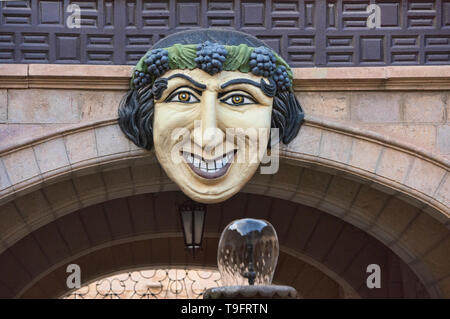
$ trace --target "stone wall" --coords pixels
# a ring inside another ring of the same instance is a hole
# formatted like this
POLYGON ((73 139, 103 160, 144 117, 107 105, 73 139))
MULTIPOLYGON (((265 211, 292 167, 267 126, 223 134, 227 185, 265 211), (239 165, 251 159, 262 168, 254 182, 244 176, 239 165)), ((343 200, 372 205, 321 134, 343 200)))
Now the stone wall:
MULTIPOLYGON (((394 141, 406 142, 443 158, 450 159, 450 67, 445 66, 437 67, 416 67, 340 68, 331 69, 307 68, 294 70, 294 81, 296 93, 307 115, 338 122, 369 132, 376 132, 394 141)), ((0 150, 13 147, 30 138, 42 136, 67 126, 117 117, 117 108, 128 84, 131 67, 127 66, 9 65, 0 65, 0 150)))
POLYGON ((2 89, 0 97, 4 96, 0 114, 4 116, 0 120, 0 149, 13 147, 23 141, 31 137, 37 137, 49 134, 58 129, 65 127, 69 127, 74 124, 79 124, 117 117, 117 109, 121 99, 126 90, 81 90, 77 89, 73 90, 67 89, 2 89))
MULTIPOLYGON (((449 117, 450 67, 409 67, 405 69, 386 68, 296 69, 294 82, 296 93, 305 110, 306 121, 299 134, 289 145, 282 148, 283 160, 278 173, 272 176, 258 174, 246 186, 242 193, 262 194, 315 207, 362 229, 391 249, 416 272, 432 296, 449 296, 449 232, 450 226, 449 117)), ((124 137, 115 120, 119 102, 128 85, 130 67, 84 66, 20 65, 15 67, 0 65, 0 199, 1 227, 0 250, 5 252, 31 232, 42 228, 50 222, 84 207, 135 194, 170 191, 177 189, 162 172, 150 153, 140 150, 124 137)))
POLYGON ((376 132, 392 139, 412 144, 431 152, 450 158, 450 91, 443 90, 441 91, 365 91, 351 92, 347 91, 321 92, 298 92, 297 95, 304 109, 306 114, 356 126, 364 130, 376 132))

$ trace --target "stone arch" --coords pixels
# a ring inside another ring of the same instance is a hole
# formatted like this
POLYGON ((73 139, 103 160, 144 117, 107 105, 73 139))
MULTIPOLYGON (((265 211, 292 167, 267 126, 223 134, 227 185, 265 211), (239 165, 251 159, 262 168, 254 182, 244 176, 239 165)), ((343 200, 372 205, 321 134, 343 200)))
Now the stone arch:
POLYGON ((183 239, 174 203, 185 198, 180 192, 164 192, 156 194, 143 194, 112 200, 84 208, 49 223, 18 241, 0 256, 4 271, 0 277, 0 290, 4 296, 25 297, 54 297, 63 294, 66 275, 65 268, 69 263, 79 264, 83 271, 83 281, 90 281, 110 272, 134 268, 163 265, 176 266, 191 265, 211 267, 215 265, 218 239, 222 228, 232 219, 243 217, 266 218, 278 228, 281 250, 280 258, 275 282, 294 285, 304 297, 338 297, 343 289, 345 295, 368 297, 427 297, 424 286, 403 261, 385 246, 371 236, 333 216, 303 205, 259 195, 240 194, 223 203, 208 206, 208 216, 206 224, 204 249, 194 259, 183 251, 183 239), (376 263, 391 271, 383 277, 382 290, 372 290, 365 288, 365 267, 367 263, 376 263), (285 214, 279 214, 279 209, 283 210, 285 214), (291 223, 284 223, 287 218, 291 223))
MULTIPOLYGON (((450 185, 449 170, 450 164, 447 159, 428 154, 417 147, 403 143, 392 141, 378 134, 360 129, 309 117, 297 136, 289 145, 281 147, 281 157, 298 162, 313 164, 359 178, 385 188, 389 192, 397 192, 402 196, 414 200, 436 218, 444 222, 448 222, 450 213, 450 185)), ((18 146, 3 150, 0 154, 0 201, 8 201, 11 197, 33 188, 78 170, 106 165, 113 162, 147 156, 152 153, 138 148, 123 135, 115 119, 111 119, 62 129, 46 136, 28 140, 18 146)))
MULTIPOLYGON (((431 296, 449 296, 449 261, 446 255, 450 244, 448 226, 450 180, 447 161, 426 154, 411 146, 392 143, 382 137, 310 118, 292 143, 282 148, 281 153, 284 158, 277 175, 256 175, 242 191, 257 194, 263 194, 305 204, 327 212, 362 229, 389 247, 414 270, 426 287, 431 296)), ((104 121, 60 131, 45 137, 29 141, 14 149, 4 150, 0 156, 0 202, 3 217, 1 247, 2 252, 33 231, 62 216, 78 209, 111 199, 147 192, 169 191, 178 189, 164 174, 151 153, 138 149, 123 136, 114 119, 104 121)))
MULTIPOLYGON (((153 263, 146 264, 144 263, 130 263, 129 259, 124 259, 117 262, 110 258, 106 258, 101 269, 96 269, 88 268, 86 261, 107 256, 115 256, 129 249, 140 249, 137 247, 154 246, 163 242, 153 239, 149 239, 125 244, 117 245, 96 250, 71 261, 73 263, 80 265, 81 269, 85 269, 86 280, 83 285, 114 273, 126 271, 130 269, 137 269, 149 267, 175 267, 184 265, 169 264, 167 259, 160 259, 160 265, 153 263)), ((20 294, 19 298, 54 298, 62 295, 68 292, 66 287, 60 283, 64 283, 63 279, 67 276, 66 269, 67 263, 42 276, 39 281, 35 281, 20 294)), ((305 293, 307 298, 339 298, 341 294, 345 294, 340 286, 332 279, 324 274, 316 268, 298 259, 297 259, 290 265, 304 270, 304 276, 311 277, 315 279, 314 283, 322 281, 321 288, 327 288, 321 292, 311 288, 312 281, 307 282, 306 286, 298 286, 299 291, 305 293)), ((205 262, 199 262, 195 260, 189 260, 189 267, 213 268, 216 267, 214 258, 210 258, 205 262)), ((171 247, 176 246, 183 247, 183 239, 180 237, 165 237, 164 242, 170 241, 171 247)), ((217 238, 210 238, 206 237, 205 241, 207 245, 218 246, 217 238)), ((282 251, 280 253, 280 259, 290 258, 288 255, 282 251)), ((358 297, 357 293, 351 291, 347 296, 354 298, 358 297)), ((280 283, 279 278, 275 277, 273 282, 276 284, 280 283)))

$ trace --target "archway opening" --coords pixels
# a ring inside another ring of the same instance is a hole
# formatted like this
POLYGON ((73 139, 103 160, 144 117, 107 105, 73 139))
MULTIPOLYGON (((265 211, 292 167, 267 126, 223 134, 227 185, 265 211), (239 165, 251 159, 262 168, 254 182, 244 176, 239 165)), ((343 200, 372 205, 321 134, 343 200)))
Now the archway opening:
POLYGON ((208 205, 205 226, 205 237, 202 249, 195 258, 185 250, 176 204, 184 196, 181 192, 172 192, 136 195, 111 200, 87 207, 61 217, 29 234, 0 255, 0 262, 9 261, 0 279, 4 293, 8 292, 13 297, 57 297, 66 293, 67 264, 78 264, 82 270, 83 276, 82 283, 88 283, 115 272, 148 267, 216 267, 217 246, 221 230, 231 220, 244 217, 262 218, 271 222, 277 230, 280 242, 280 255, 274 282, 294 286, 304 298, 377 297, 429 297, 425 287, 413 271, 389 248, 375 238, 343 220, 320 210, 290 201, 259 195, 241 193, 220 204, 208 205), (385 270, 380 289, 370 289, 366 284, 367 274, 366 269, 369 264, 378 264, 385 270))

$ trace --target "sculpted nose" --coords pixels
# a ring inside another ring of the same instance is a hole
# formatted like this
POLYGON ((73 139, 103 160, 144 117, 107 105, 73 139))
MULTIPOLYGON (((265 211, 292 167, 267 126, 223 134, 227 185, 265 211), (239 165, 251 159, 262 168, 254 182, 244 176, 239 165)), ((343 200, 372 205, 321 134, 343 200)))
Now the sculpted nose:
POLYGON ((201 113, 201 127, 196 127, 194 130, 194 142, 203 148, 212 149, 222 143, 225 135, 223 131, 217 127, 217 118, 216 114, 217 108, 216 92, 204 91, 204 96, 202 100, 201 113))

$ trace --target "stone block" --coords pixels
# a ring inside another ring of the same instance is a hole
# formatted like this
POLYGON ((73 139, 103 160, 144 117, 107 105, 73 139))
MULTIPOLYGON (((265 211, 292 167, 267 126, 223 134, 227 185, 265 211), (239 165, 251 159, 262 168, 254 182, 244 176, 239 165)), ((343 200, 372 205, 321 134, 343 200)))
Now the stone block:
POLYGON ((74 211, 80 208, 80 204, 74 189, 73 182, 69 180, 53 184, 48 186, 43 189, 43 191, 51 206, 56 216, 60 217, 64 214, 70 211, 74 211))
POLYGON ((307 154, 308 155, 317 156, 319 152, 320 142, 322 134, 322 130, 311 126, 303 125, 300 130, 297 136, 291 142, 288 146, 288 151, 299 153, 307 154))
POLYGON ((31 140, 35 140, 45 136, 47 136, 62 128, 65 124, 8 124, 0 124, 0 151, 6 149, 12 148, 17 146, 18 144, 22 144, 31 140))
POLYGON ((132 178, 136 186, 143 186, 151 184, 158 184, 161 179, 162 171, 161 167, 157 164, 153 164, 149 165, 136 165, 131 167, 132 178))
POLYGON ((57 138, 37 145, 33 147, 35 152, 38 165, 42 174, 52 171, 67 167, 69 163, 64 143, 62 138, 57 138))
POLYGON ((9 178, 5 167, 3 163, 0 158, 0 191, 8 188, 12 185, 9 178))
POLYGON ((117 112, 120 102, 122 98, 126 92, 122 91, 83 91, 83 92, 80 98, 81 104, 81 121, 90 120, 100 120, 108 118, 114 118, 118 116, 117 112))
POLYGON ((302 175, 300 183, 296 194, 291 200, 297 202, 310 206, 315 207, 321 201, 324 196, 329 183, 332 176, 326 173, 311 170, 307 168, 302 175))
POLYGON ((385 148, 378 166, 376 172, 379 175, 400 183, 403 181, 408 171, 409 166, 413 158, 409 155, 393 149, 385 148))
POLYGON ((375 123, 386 123, 401 122, 401 114, 400 109, 401 97, 399 93, 383 92, 358 92, 352 94, 350 101, 351 109, 351 118, 352 122, 375 123))
POLYGON ((326 194, 324 200, 318 208, 322 209, 335 215, 341 215, 345 213, 350 207, 352 205, 353 201, 359 190, 359 184, 354 182, 350 180, 339 176, 335 176, 329 186, 326 194))
POLYGON ((349 213, 346 217, 351 223, 361 228, 365 228, 370 224, 374 222, 377 217, 378 216, 389 197, 388 195, 366 185, 363 185, 360 190, 351 208, 349 213))
MULTIPOLYGON (((395 194, 393 194, 393 196, 408 203, 410 205, 420 209, 424 209, 424 204, 423 200, 413 197, 409 194, 401 192, 395 192, 395 194)), ((426 207, 431 207, 429 206, 425 206, 426 207)))
POLYGON ((435 192, 440 184, 446 173, 446 170, 440 167, 422 159, 416 158, 414 161, 413 165, 405 183, 410 187, 431 197, 433 197, 435 192))
POLYGON ((403 201, 396 198, 391 198, 391 199, 381 213, 377 219, 376 222, 372 228, 372 232, 376 233, 380 237, 384 239, 384 242, 391 242, 397 239, 407 227, 409 223, 419 212, 419 210, 411 207, 410 205, 403 201))
POLYGON ((0 218, 2 222, 0 224, 0 236, 5 242, 7 237, 8 238, 22 229, 26 228, 25 224, 22 218, 12 203, 8 203, 4 205, 0 211, 0 218))
POLYGON ((80 97, 78 92, 72 90, 36 89, 16 90, 8 90, 9 97, 8 114, 8 123, 15 123, 75 123, 79 122, 80 97))
POLYGON ((0 92, 0 123, 3 123, 7 121, 7 90, 5 89, 1 89, 0 92))
POLYGON ((352 137, 346 136, 345 135, 332 132, 324 132, 322 135, 322 140, 320 149, 319 156, 326 159, 338 162, 344 164, 348 162, 350 152, 352 144, 352 137))
POLYGON ((150 152, 150 150, 147 150, 141 147, 136 145, 134 142, 130 141, 130 151, 132 151, 134 155, 135 154, 144 154, 148 152, 150 152))
POLYGON ((54 220, 51 208, 41 190, 37 190, 26 195, 18 198, 15 201, 19 210, 21 215, 26 223, 30 226, 32 230, 36 229, 54 220))
POLYGON ((380 183, 370 183, 371 187, 386 194, 394 196, 398 196, 398 192, 396 189, 389 185, 387 185, 380 183))
POLYGON ((126 152, 130 151, 130 142, 125 136, 120 129, 118 125, 111 125, 107 126, 101 127, 95 129, 96 139, 97 148, 99 156, 104 156, 109 155, 126 152))
POLYGON ((305 170, 302 175, 298 189, 299 192, 306 193, 313 193, 321 196, 322 197, 324 196, 329 183, 332 176, 328 174, 316 171, 310 170, 305 170))
POLYGON ((263 194, 268 190, 270 185, 271 175, 265 174, 261 174, 257 171, 253 176, 247 183, 242 190, 242 192, 256 194, 263 194))
POLYGON ((388 124, 384 125, 364 125, 364 128, 381 134, 387 137, 392 140, 396 141, 405 142, 412 145, 417 146, 430 151, 434 151, 436 144, 436 128, 434 125, 426 124, 388 124))
POLYGON ((355 139, 353 143, 352 149, 349 162, 349 165, 371 172, 375 171, 376 166, 382 147, 379 145, 368 141, 355 139))
POLYGON ((27 148, 7 155, 3 158, 3 162, 6 169, 11 182, 14 185, 28 180, 34 177, 40 176, 39 168, 35 159, 35 156, 32 148, 27 148))
POLYGON ((436 279, 430 271, 429 267, 421 260, 418 260, 413 262, 408 265, 411 269, 412 271, 416 273, 419 278, 420 281, 426 286, 428 286, 428 291, 432 294, 435 292, 431 291, 430 291, 432 287, 431 288, 432 283, 434 283, 436 279))
POLYGON ((445 226, 434 219, 425 213, 420 213, 404 232, 395 246, 399 246, 407 250, 411 255, 416 257, 421 256, 431 249, 437 243, 447 236, 448 230, 445 226))
POLYGON ((339 120, 347 120, 349 117, 349 94, 340 92, 300 92, 296 94, 297 98, 306 114, 327 118, 339 120))
POLYGON ((79 132, 65 136, 65 143, 69 160, 71 164, 81 162, 86 160, 93 159, 97 157, 97 150, 95 134, 94 130, 89 130, 85 131, 79 132))
POLYGON ((447 237, 447 239, 441 242, 438 246, 434 248, 428 253, 424 256, 423 261, 428 267, 436 280, 440 280, 446 277, 450 274, 450 254, 449 256, 450 248, 450 237, 447 237))
POLYGON ((412 92, 404 93, 404 111, 405 121, 415 123, 442 123, 445 119, 445 94, 438 92, 429 93, 419 92, 412 92))
MULTIPOLYGON (((287 190, 281 187, 278 186, 280 185, 273 185, 265 192, 263 193, 265 194, 268 196, 269 196, 286 200, 291 200, 291 198, 295 195, 295 191, 287 190)), ((166 187, 164 187, 164 190, 166 190, 166 187)))
POLYGON ((447 123, 450 123, 450 95, 448 92, 447 95, 446 104, 447 110, 446 108, 447 118, 447 123))
POLYGON ((413 252, 407 249, 403 246, 398 244, 399 243, 391 243, 391 245, 389 248, 401 259, 406 263, 414 262, 413 261, 417 258, 416 257, 413 252))
POLYGON ((294 167, 290 165, 280 165, 278 172, 275 173, 272 178, 270 184, 282 189, 290 191, 295 191, 299 182, 301 175, 302 169, 298 167, 294 167))
POLYGON ((73 179, 77 194, 81 202, 86 206, 94 204, 100 201, 106 200, 106 190, 103 179, 100 174, 91 174, 93 175, 78 176, 73 179))
POLYGON ((123 189, 129 188, 133 188, 133 182, 131 177, 130 168, 126 167, 127 168, 122 168, 115 170, 103 172, 103 176, 108 194, 119 191, 123 189))
POLYGON ((450 125, 443 125, 437 127, 437 150, 441 153, 445 154, 449 154, 450 152, 450 125))
POLYGON ((450 224, 450 220, 449 216, 446 211, 439 210, 434 208, 431 206, 424 206, 426 207, 422 210, 437 221, 447 226, 447 228, 450 224))
POLYGON ((438 191, 436 195, 436 199, 440 201, 445 205, 448 207, 450 207, 450 173, 447 173, 446 179, 445 180, 441 186, 440 186, 438 191))
POLYGON ((302 269, 297 271, 295 278, 291 272, 291 277, 293 282, 289 284, 297 287, 301 287, 300 292, 299 290, 300 295, 306 295, 306 292, 313 291, 315 286, 316 287, 323 278, 323 273, 319 271, 315 268, 309 264, 305 264, 302 269))
MULTIPOLYGON (((27 65, 25 64, 22 66, 27 66, 23 72, 19 74, 25 76, 27 75, 35 77, 51 76, 52 77, 97 77, 109 79, 113 74, 114 77, 123 78, 129 77, 134 66, 126 65, 91 65, 83 64, 79 65, 73 64, 31 64, 27 65)), ((16 75, 18 70, 21 65, 16 64, 14 69, 10 70, 6 70, 7 74, 16 75)), ((0 70, 3 71, 4 67, 1 67, 0 70)), ((8 64, 4 65, 8 67, 8 64)))

